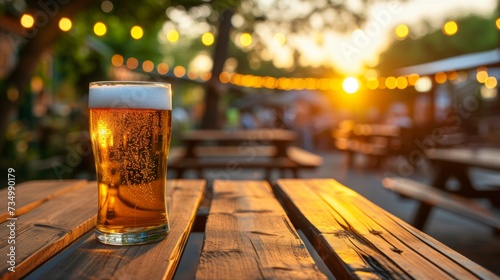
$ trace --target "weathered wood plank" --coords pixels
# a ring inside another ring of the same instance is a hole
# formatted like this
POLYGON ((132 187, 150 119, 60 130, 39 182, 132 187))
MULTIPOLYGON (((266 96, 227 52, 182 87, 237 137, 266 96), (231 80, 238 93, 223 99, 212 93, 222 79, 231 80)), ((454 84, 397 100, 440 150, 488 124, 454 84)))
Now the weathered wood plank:
MULTIPOLYGON (((15 186, 15 213, 17 217, 35 208, 43 203, 68 192, 82 187, 88 182, 85 180, 42 180, 38 181, 28 181, 15 186)), ((7 211, 7 207, 2 207, 0 211, 0 222, 4 222, 8 218, 12 216, 7 211)), ((8 190, 7 188, 0 190, 0 198, 7 198, 8 190)))
POLYGON ((291 224, 283 209, 273 195, 269 184, 263 181, 214 181, 214 194, 206 226, 206 235, 196 276, 197 279, 326 279, 325 275, 321 273, 308 252, 304 244, 291 224))
POLYGON ((339 278, 430 279, 452 279, 458 276, 465 279, 471 278, 498 279, 497 276, 423 233, 418 231, 348 188, 331 179, 299 180, 278 180, 275 189, 278 195, 284 202, 291 215, 304 231, 334 275, 339 278))
MULTIPOLYGON (((15 251, 15 272, 8 271, 9 263, 5 262, 0 262, 0 274, 3 279, 18 279, 26 274, 51 257, 56 253, 84 234, 95 226, 97 209, 97 188, 95 183, 88 183, 82 187, 54 198, 42 204, 32 211, 30 211, 14 220, 8 220, 0 225, 0 252, 8 252, 15 251), (12 224, 15 228, 15 234, 13 239, 8 239, 11 235, 11 228, 12 224), (9 240, 14 240, 15 243, 9 243, 9 240), (15 246, 14 251, 9 247, 15 246)), ((39 182, 36 184, 39 188, 44 189, 43 183, 39 182)), ((19 192, 24 188, 20 187, 19 192)))
POLYGON ((92 235, 65 258, 60 260, 44 273, 42 279, 67 279, 69 275, 73 278, 110 279, 171 279, 173 276, 193 224, 199 204, 203 195, 205 184, 204 180, 168 180, 167 189, 169 200, 169 209, 170 231, 166 239, 157 243, 138 246, 111 246, 98 243, 92 235))

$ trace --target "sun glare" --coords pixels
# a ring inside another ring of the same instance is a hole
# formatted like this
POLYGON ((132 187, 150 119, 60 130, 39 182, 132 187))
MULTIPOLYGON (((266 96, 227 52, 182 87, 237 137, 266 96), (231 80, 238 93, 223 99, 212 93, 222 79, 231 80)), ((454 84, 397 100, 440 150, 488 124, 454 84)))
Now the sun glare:
POLYGON ((343 90, 348 93, 351 94, 355 93, 359 88, 359 82, 356 78, 352 77, 346 77, 348 78, 344 79, 342 86, 343 90))

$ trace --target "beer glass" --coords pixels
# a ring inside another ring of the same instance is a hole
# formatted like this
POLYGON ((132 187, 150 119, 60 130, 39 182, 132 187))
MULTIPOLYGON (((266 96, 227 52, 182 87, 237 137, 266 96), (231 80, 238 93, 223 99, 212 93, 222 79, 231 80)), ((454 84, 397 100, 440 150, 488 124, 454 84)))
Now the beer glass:
POLYGON ((89 88, 90 134, 95 160, 98 188, 98 210, 96 230, 96 237, 102 243, 114 245, 132 245, 149 243, 163 239, 168 234, 169 226, 166 203, 166 182, 167 160, 171 136, 171 89, 169 84, 150 82, 91 82, 89 88))

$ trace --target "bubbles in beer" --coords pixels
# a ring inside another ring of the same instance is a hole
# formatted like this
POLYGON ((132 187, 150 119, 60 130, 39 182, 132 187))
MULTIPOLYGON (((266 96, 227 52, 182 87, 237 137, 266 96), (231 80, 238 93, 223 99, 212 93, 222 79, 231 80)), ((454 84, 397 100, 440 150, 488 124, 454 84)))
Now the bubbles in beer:
POLYGON ((126 227, 142 227, 155 226, 167 223, 165 200, 166 162, 170 143, 171 123, 171 110, 104 108, 90 108, 90 127, 99 185, 99 211, 97 229, 106 232, 119 232, 126 227))

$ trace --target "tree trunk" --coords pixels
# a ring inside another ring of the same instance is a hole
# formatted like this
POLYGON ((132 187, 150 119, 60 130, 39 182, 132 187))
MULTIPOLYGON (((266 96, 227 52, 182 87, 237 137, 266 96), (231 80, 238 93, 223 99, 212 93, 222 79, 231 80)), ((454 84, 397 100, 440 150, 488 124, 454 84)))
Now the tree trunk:
POLYGON ((229 35, 231 27, 231 18, 234 12, 230 10, 226 10, 223 14, 218 33, 213 58, 213 65, 211 78, 206 85, 205 106, 204 116, 201 124, 201 128, 206 129, 216 129, 220 128, 219 119, 219 93, 218 89, 220 84, 219 77, 222 72, 227 55, 229 43, 229 35))

